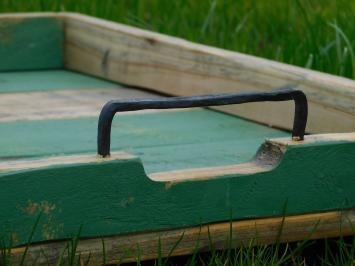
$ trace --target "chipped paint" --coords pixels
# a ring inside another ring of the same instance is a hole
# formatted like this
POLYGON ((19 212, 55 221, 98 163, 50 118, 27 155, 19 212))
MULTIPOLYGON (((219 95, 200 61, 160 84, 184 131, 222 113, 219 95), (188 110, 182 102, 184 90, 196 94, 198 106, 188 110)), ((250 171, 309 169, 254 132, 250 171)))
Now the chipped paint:
POLYGON ((135 198, 131 196, 131 197, 126 198, 121 200, 121 201, 120 205, 124 208, 126 208, 130 206, 135 200, 135 198))
POLYGON ((28 203, 26 207, 22 208, 23 212, 29 215, 34 215, 34 214, 38 215, 39 212, 43 212, 43 213, 48 215, 49 214, 56 208, 55 204, 52 204, 47 201, 33 202, 32 200, 28 200, 28 203))
POLYGON ((40 231, 43 239, 45 240, 52 239, 59 235, 63 231, 64 225, 57 222, 55 216, 55 212, 61 212, 61 210, 56 207, 56 205, 45 200, 43 201, 36 202, 29 199, 25 207, 21 208, 22 212, 28 215, 33 216, 38 216, 40 213, 45 214, 41 218, 40 223, 41 221, 40 231))

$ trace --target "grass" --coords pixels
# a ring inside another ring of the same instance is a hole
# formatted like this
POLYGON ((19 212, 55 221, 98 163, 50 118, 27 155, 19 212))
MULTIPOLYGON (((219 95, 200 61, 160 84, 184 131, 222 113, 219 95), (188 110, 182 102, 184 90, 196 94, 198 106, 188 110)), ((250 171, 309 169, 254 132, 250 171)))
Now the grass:
MULTIPOLYGON (((132 254, 136 259, 136 263, 130 263, 130 265, 155 265, 159 266, 178 265, 201 265, 205 266, 218 265, 224 266, 229 265, 325 265, 355 265, 355 236, 344 238, 316 240, 318 241, 306 239, 297 243, 285 244, 281 244, 279 240, 282 234, 283 223, 281 223, 278 236, 274 245, 262 245, 256 246, 252 240, 249 245, 237 248, 233 248, 231 229, 227 241, 227 249, 220 251, 216 250, 210 236, 210 253, 199 253, 199 241, 196 242, 193 254, 189 256, 171 257, 174 251, 179 245, 184 237, 184 234, 179 238, 166 257, 162 257, 162 245, 159 238, 157 248, 158 259, 149 261, 141 261, 140 256, 139 245, 137 249, 137 254, 132 254)), ((81 254, 78 249, 82 227, 81 225, 77 234, 73 238, 68 240, 65 246, 58 254, 60 254, 55 261, 49 261, 46 253, 42 250, 42 256, 47 259, 48 265, 67 266, 76 266, 89 265, 91 261, 91 254, 81 254)), ((6 242, 3 237, 0 242, 0 265, 5 266, 20 265, 18 266, 28 265, 26 258, 32 238, 38 226, 41 215, 40 213, 29 235, 27 244, 20 260, 17 264, 12 260, 11 251, 11 240, 6 242)), ((102 238, 102 265, 106 265, 107 259, 106 249, 104 240, 102 238)), ((121 265, 124 257, 118 258, 117 265, 121 265)), ((38 257, 33 259, 30 265, 36 265, 38 257)), ((310 233, 310 237, 317 229, 317 224, 310 233)))
MULTIPOLYGON (((276 0, 272 1, 242 0, 137 0, 0 0, 0 12, 55 11, 71 11, 83 13, 187 39, 193 41, 296 65, 354 79, 355 75, 355 1, 343 0, 276 0)), ((315 241, 305 241, 293 244, 279 244, 255 247, 249 246, 236 249, 229 248, 224 251, 217 251, 212 248, 210 253, 198 253, 198 245, 192 256, 166 259, 161 256, 155 261, 146 262, 155 265, 175 265, 179 264, 194 265, 354 265, 355 251, 355 237, 315 241)), ((84 261, 76 253, 80 237, 77 236, 70 240, 58 259, 57 265, 85 265, 89 263, 90 257, 84 261)), ((11 241, 6 243, 2 240, 0 248, 0 265, 11 266, 11 241)), ((106 260, 105 242, 102 243, 104 263, 106 260)), ((136 265, 141 264, 138 253, 136 265)), ((27 247, 22 262, 23 264, 27 251, 27 247)), ((159 243, 158 252, 163 247, 159 243)), ((32 231, 28 243, 31 242, 32 231)))
POLYGON ((343 0, 266 0, 262 1, 252 0, 179 0, 173 1, 163 0, 20 0, 0 0, 0 12, 51 11, 71 11, 84 13, 95 16, 136 26, 150 30, 181 37, 189 40, 258 56, 350 78, 355 78, 355 59, 354 55, 355 39, 355 1, 343 0))

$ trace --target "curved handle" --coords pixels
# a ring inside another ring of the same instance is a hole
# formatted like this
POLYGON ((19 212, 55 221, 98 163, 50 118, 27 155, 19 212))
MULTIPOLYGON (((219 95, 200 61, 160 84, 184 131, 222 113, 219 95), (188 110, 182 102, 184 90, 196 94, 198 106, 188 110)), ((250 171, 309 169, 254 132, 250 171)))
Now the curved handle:
POLYGON ((232 93, 184 97, 170 97, 155 99, 114 100, 107 102, 102 109, 99 117, 98 128, 98 136, 97 140, 98 150, 98 154, 104 157, 110 155, 110 144, 111 126, 113 118, 116 112, 132 111, 146 109, 160 109, 179 108, 202 107, 223 105, 247 103, 250 102, 277 101, 283 101, 294 100, 295 104, 295 110, 292 136, 293 140, 303 140, 307 121, 308 110, 307 99, 305 95, 301 90, 287 89, 275 90, 277 91, 264 92, 232 93))

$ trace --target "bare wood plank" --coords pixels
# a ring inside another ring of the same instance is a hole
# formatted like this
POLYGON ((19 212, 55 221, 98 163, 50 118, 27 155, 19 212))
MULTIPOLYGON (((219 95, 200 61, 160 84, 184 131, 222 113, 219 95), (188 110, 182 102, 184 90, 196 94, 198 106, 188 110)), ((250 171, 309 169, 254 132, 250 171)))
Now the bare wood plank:
POLYGON ((254 174, 264 172, 271 170, 276 165, 264 165, 260 164, 256 161, 252 161, 252 162, 240 164, 212 167, 196 168, 190 169, 176 170, 167 172, 163 172, 153 173, 148 175, 151 179, 155 181, 166 182, 172 182, 174 183, 189 180, 204 180, 221 176, 240 174, 254 174))
MULTIPOLYGON (((294 86, 305 91, 310 100, 310 115, 307 130, 311 132, 349 132, 355 130, 355 82, 351 80, 251 56, 192 43, 180 39, 146 31, 123 25, 81 15, 65 13, 65 32, 66 36, 65 51, 66 66, 71 69, 132 85, 145 87, 173 95, 192 95, 236 91, 269 90, 288 85, 294 86)), ((242 106, 219 107, 218 109, 235 114, 263 123, 285 128, 290 128, 292 104, 268 103, 266 104, 250 104, 242 106)))
MULTIPOLYGON (((122 235, 91 239, 82 239, 79 243, 77 252, 85 262, 90 253, 90 265, 96 265, 102 263, 103 259, 102 244, 103 240, 105 244, 106 254, 106 263, 116 263, 123 257, 125 262, 134 262, 139 254, 141 259, 145 260, 157 258, 158 254, 158 241, 161 240, 161 252, 162 256, 167 256, 176 243, 183 238, 172 254, 173 256, 190 254, 194 252, 198 240, 198 251, 209 251, 211 242, 216 249, 224 249, 228 247, 230 232, 232 229, 232 247, 249 246, 270 244, 276 242, 281 225, 282 227, 282 233, 280 237, 280 242, 290 242, 308 239, 317 239, 350 235, 354 235, 355 210, 351 210, 337 211, 300 215, 295 216, 268 218, 228 222, 219 223, 189 228, 156 232, 141 233, 126 235, 122 235), (210 242, 209 235, 212 237, 210 242)), ((66 241, 58 241, 33 245, 29 247, 26 263, 30 264, 34 261, 39 265, 55 264, 66 245, 66 241)), ((12 248, 12 256, 14 263, 19 262, 26 247, 12 248)))
POLYGON ((354 142, 355 140, 355 132, 351 132, 353 133, 346 133, 328 134, 324 134, 306 135, 304 140, 302 141, 293 141, 292 139, 288 138, 275 138, 268 140, 268 142, 274 145, 279 145, 284 147, 292 145, 296 145, 313 144, 319 142, 319 143, 324 142, 339 141, 354 142))
MULTIPOLYGON (((115 99, 146 98, 155 98, 160 97, 159 95, 131 88, 119 88, 115 89, 99 89, 61 90, 41 92, 7 93, 2 93, 0 99, 0 122, 6 122, 20 120, 33 120, 56 119, 84 117, 98 117, 103 105, 110 100, 115 99)), ((159 112, 159 110, 143 110, 139 113, 144 113, 159 112)), ((125 112, 124 115, 135 113, 138 112, 125 112)))

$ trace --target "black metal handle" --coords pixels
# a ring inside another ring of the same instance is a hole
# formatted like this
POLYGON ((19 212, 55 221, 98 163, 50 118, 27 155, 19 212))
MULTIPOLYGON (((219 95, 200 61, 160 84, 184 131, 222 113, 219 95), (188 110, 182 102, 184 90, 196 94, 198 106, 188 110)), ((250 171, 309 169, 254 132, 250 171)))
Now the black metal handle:
POLYGON ((202 107, 223 105, 247 103, 250 102, 275 101, 283 101, 294 100, 295 104, 295 110, 292 137, 295 140, 303 140, 307 121, 308 110, 307 99, 304 93, 300 90, 288 89, 281 89, 275 91, 265 92, 231 93, 212 95, 208 95, 185 97, 170 97, 155 99, 114 100, 107 102, 103 107, 99 116, 98 129, 98 137, 97 141, 98 147, 98 154, 104 157, 110 155, 110 144, 111 126, 113 118, 116 112, 132 111, 146 109, 160 109, 179 108, 202 107))

